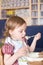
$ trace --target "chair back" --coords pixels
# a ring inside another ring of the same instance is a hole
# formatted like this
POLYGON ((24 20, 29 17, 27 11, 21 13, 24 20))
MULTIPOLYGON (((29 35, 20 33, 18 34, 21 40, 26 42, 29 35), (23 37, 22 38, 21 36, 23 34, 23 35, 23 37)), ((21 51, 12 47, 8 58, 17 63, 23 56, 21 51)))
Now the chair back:
POLYGON ((4 62, 3 55, 0 47, 0 65, 4 65, 4 63, 3 60, 4 62))

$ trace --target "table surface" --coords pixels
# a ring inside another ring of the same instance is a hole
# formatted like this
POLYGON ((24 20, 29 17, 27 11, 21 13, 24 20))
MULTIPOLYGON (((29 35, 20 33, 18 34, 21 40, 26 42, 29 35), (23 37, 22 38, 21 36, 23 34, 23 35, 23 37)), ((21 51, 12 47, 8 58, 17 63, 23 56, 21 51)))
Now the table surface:
POLYGON ((43 61, 43 52, 32 52, 27 55, 27 60, 30 61, 43 61))
POLYGON ((28 57, 28 65, 43 65, 43 52, 33 52, 29 54, 28 57))

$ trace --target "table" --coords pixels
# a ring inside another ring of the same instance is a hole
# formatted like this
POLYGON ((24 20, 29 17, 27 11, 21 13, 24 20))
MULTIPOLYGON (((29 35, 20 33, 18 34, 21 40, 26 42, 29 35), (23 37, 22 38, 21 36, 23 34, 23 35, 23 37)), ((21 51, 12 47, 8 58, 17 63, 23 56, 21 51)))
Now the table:
POLYGON ((34 52, 30 53, 30 54, 28 58, 28 65, 43 65, 43 52, 34 52))

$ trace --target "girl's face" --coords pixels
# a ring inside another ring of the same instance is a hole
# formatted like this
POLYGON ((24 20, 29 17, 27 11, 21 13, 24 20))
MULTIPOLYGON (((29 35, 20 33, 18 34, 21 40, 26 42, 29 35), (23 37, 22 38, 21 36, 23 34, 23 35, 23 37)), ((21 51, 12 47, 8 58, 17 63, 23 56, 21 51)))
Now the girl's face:
POLYGON ((19 40, 23 41, 25 37, 26 33, 26 24, 24 22, 24 24, 20 26, 16 26, 14 30, 10 30, 9 33, 10 34, 12 39, 15 40, 19 40))

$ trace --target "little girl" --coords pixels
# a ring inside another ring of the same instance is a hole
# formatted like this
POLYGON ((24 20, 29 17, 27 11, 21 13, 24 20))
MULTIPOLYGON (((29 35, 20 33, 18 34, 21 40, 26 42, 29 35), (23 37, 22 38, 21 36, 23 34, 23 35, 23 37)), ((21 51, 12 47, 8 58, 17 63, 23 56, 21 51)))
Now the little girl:
MULTIPOLYGON (((37 39, 38 41, 41 37, 41 34, 39 33, 35 35, 37 36, 35 36, 33 41, 31 45, 32 46, 25 45, 25 41, 26 31, 26 26, 27 28, 26 22, 20 17, 16 16, 12 16, 6 21, 5 26, 5 31, 4 36, 6 37, 5 42, 2 48, 2 51, 4 55, 4 65, 20 65, 18 61, 19 58, 27 55, 27 52, 30 51, 30 52, 34 51, 36 45, 37 39)), ((26 65, 27 65, 27 64, 26 63, 26 65)))

